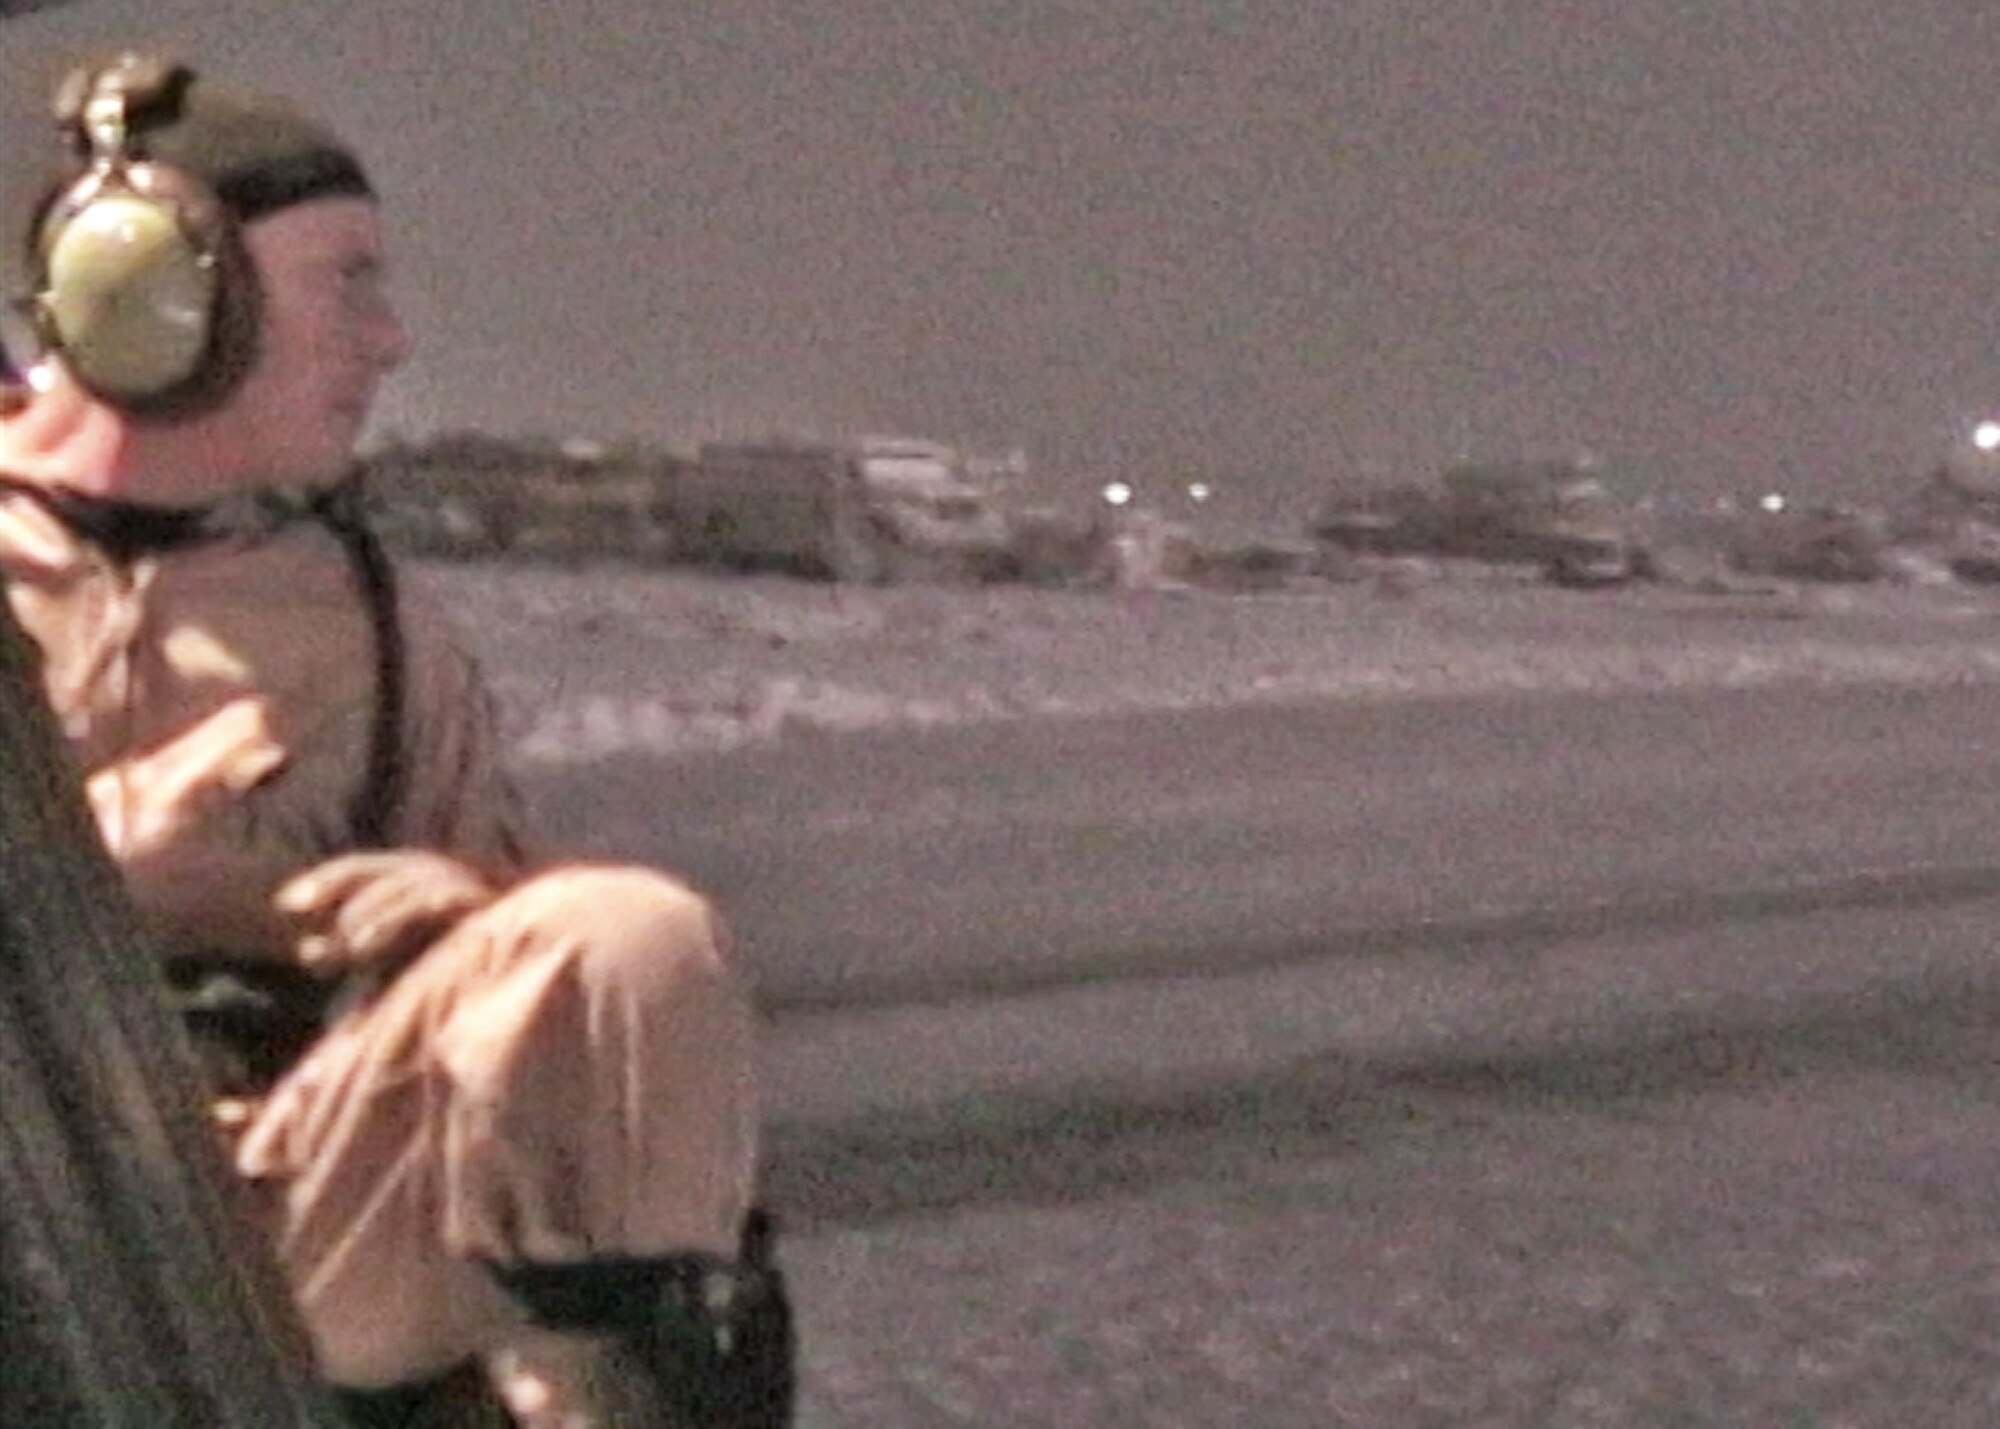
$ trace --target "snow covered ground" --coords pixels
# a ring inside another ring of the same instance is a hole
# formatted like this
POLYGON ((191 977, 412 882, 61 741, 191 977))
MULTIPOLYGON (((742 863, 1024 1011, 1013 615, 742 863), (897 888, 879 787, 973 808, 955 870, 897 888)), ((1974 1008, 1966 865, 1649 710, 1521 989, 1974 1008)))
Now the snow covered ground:
POLYGON ((819 731, 1275 700, 1368 699, 1532 689, 1595 691, 1786 682, 2000 683, 2000 589, 1954 586, 1644 587, 1591 593, 1553 589, 1507 568, 1386 566, 1359 579, 1248 594, 1178 589, 1100 590, 834 586, 776 577, 742 577, 606 566, 577 570, 421 563, 408 580, 446 605, 486 667, 502 702, 515 758, 528 765, 588 761, 614 752, 699 753, 819 731))

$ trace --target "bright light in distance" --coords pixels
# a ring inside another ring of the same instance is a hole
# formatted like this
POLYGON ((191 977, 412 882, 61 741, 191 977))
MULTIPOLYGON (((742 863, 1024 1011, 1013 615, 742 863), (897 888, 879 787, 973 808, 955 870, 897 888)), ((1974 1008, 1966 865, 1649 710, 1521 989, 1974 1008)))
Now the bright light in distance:
POLYGON ((1761 510, 1774 514, 1784 511, 1786 504, 1786 500, 1782 493, 1771 492, 1761 497, 1758 504, 1761 510))
POLYGON ((1976 424, 1972 434, 1973 445, 1980 451, 1990 453, 2000 449, 2000 421, 1987 420, 1976 424))
POLYGON ((1108 504, 1116 507, 1126 505, 1132 500, 1133 491, 1129 484, 1122 481, 1112 481, 1102 488, 1102 499, 1108 504))
POLYGON ((1213 489, 1207 482, 1196 481, 1189 484, 1187 488, 1187 493, 1190 499, 1197 503, 1203 503, 1209 500, 1213 494, 1213 489))

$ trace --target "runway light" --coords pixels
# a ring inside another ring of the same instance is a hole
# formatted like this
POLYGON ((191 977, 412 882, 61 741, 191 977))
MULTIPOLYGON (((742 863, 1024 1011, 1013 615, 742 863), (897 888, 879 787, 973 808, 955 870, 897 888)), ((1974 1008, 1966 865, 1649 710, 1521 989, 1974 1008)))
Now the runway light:
POLYGON ((1187 494, 1192 501, 1198 504, 1208 502, 1214 491, 1208 482, 1196 481, 1189 484, 1187 488, 1187 494))
POLYGON ((1981 452, 1990 453, 2000 449, 2000 421, 1988 420, 1979 423, 1975 426, 1972 436, 1974 446, 1981 452))
POLYGON ((1767 513, 1776 514, 1782 512, 1786 505, 1786 499, 1782 493, 1772 492, 1761 497, 1758 504, 1761 510, 1767 513))
POLYGON ((1134 492, 1128 483, 1121 481, 1112 481, 1102 488, 1102 499, 1108 504, 1115 507, 1121 507, 1129 504, 1134 492))

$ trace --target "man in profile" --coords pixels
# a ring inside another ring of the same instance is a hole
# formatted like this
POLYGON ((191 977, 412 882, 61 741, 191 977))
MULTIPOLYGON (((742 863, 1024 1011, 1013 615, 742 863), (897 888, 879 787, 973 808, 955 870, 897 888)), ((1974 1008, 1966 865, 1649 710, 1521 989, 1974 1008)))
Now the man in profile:
POLYGON ((790 1314, 753 1205, 757 1153, 752 1004, 716 911, 701 895, 655 870, 537 859, 500 768, 488 693, 434 611, 403 589, 362 519, 350 470, 378 386, 410 348, 392 304, 373 184, 348 146, 286 103, 223 89, 165 61, 129 57, 70 77, 56 105, 68 147, 36 213, 28 253, 44 350, 0 418, 0 569, 14 613, 42 651, 46 689, 81 764, 98 825, 213 1063, 238 1169, 256 1188, 324 1373, 361 1423, 403 1423, 434 1382, 473 1361, 489 1367, 524 1424, 751 1426, 787 1423, 792 1389, 790 1314))

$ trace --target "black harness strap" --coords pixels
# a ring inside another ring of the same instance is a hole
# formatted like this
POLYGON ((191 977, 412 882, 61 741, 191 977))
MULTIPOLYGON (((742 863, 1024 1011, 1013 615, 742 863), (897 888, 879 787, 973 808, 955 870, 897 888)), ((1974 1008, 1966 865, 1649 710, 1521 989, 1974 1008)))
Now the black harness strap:
POLYGON ((0 488, 34 500, 72 533, 95 545, 116 564, 125 565, 142 555, 172 551, 217 539, 207 508, 147 506, 82 496, 59 487, 49 487, 0 474, 0 488))
MULTIPOLYGON (((254 1092, 268 1087, 302 1056, 323 1030, 345 986, 283 964, 199 960, 193 969, 170 967, 169 976, 179 988, 182 1008, 216 1087, 254 1092)), ((308 512, 336 536, 347 555, 371 623, 375 653, 375 697, 366 771, 349 804, 349 850, 385 849, 393 843, 407 775, 402 740, 406 679, 405 652, 393 566, 363 514, 358 474, 314 496, 308 512)))
POLYGON ((405 795, 406 763, 402 744, 407 677, 405 644, 399 614, 395 571, 378 537, 365 519, 359 473, 323 493, 314 503, 313 512, 340 541, 349 558, 373 628, 376 659, 374 713, 368 763, 362 784, 350 806, 350 834, 356 850, 391 847, 405 795))

